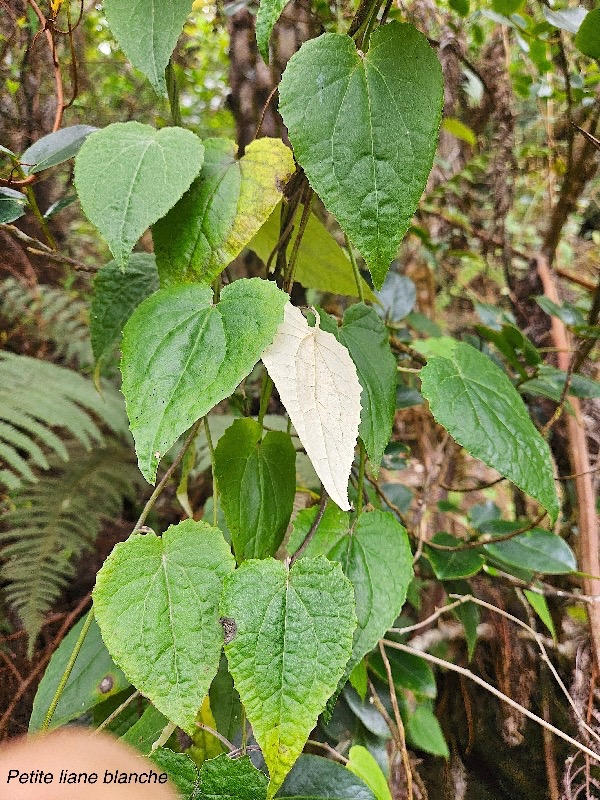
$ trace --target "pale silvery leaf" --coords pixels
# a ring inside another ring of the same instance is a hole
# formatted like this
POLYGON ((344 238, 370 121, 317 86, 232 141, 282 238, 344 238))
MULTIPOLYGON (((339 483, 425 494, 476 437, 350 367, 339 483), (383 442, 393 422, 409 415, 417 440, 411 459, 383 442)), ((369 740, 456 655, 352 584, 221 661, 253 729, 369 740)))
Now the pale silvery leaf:
POLYGON ((284 317, 273 342, 263 353, 262 360, 277 389, 297 433, 324 487, 333 501, 344 511, 351 508, 348 498, 347 489, 360 422, 361 405, 360 401, 361 389, 355 366, 346 348, 331 334, 320 329, 318 314, 316 326, 311 328, 299 309, 288 303, 284 311, 284 317))

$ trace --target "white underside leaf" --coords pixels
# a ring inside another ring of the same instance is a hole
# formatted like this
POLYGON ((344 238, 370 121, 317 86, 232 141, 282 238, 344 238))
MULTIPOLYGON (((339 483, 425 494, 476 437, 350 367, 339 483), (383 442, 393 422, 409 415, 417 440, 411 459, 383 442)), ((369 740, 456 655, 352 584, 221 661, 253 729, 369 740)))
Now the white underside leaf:
POLYGON ((297 433, 324 487, 333 501, 343 510, 350 510, 347 489, 360 422, 361 404, 361 389, 355 366, 346 348, 331 334, 320 329, 318 316, 316 326, 311 328, 299 309, 288 303, 285 308, 284 317, 273 342, 263 353, 262 360, 277 389, 297 433))

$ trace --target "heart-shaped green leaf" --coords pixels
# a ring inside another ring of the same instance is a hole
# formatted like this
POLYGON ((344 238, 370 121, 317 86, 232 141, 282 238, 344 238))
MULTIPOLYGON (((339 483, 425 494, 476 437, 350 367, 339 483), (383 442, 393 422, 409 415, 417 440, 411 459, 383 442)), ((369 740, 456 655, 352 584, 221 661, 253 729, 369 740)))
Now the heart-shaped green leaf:
POLYGON ((242 158, 237 160, 235 143, 225 138, 205 140, 205 157, 201 172, 188 191, 167 215, 153 227, 153 237, 160 279, 163 286, 192 281, 210 283, 239 254, 265 222, 281 198, 284 185, 295 168, 291 150, 279 139, 261 138, 248 145, 242 158))
POLYGON ((192 9, 192 0, 137 0, 133 2, 126 0, 104 0, 103 7, 110 29, 127 57, 133 65, 146 75, 157 93, 162 95, 166 94, 165 69, 179 37, 185 22, 192 9))
POLYGON ((262 438, 263 430, 261 425, 249 418, 234 421, 221 438, 215 450, 215 470, 224 512, 238 563, 247 558, 262 558, 275 555, 287 528, 293 508, 296 484, 295 460, 296 454, 290 435, 281 431, 270 431, 262 438))
POLYGON ((189 187, 201 168, 204 155, 204 146, 194 134, 181 128, 166 127, 159 130, 136 122, 113 124, 88 136, 78 153, 75 164, 75 183, 84 213, 105 238, 117 262, 123 267, 134 245, 147 228, 167 213, 189 187))
POLYGON ((352 648, 352 636, 356 621, 352 586, 342 573, 340 565, 320 558, 299 560, 288 570, 282 562, 271 559, 245 561, 225 582, 221 610, 224 617, 232 619, 236 630, 234 637, 225 647, 230 670, 270 773, 268 798, 272 798, 299 755, 328 698, 334 690, 343 672, 352 648))
POLYGON ((288 296, 271 282, 255 278, 238 280, 224 288, 217 306, 212 305, 212 289, 198 284, 180 285, 161 290, 148 298, 137 308, 125 327, 122 345, 122 386, 141 471, 149 482, 154 482, 159 461, 182 433, 220 401, 230 395, 243 378, 248 375, 274 337, 283 315, 288 296))
POLYGON ((134 534, 115 547, 98 574, 93 596, 95 614, 105 643, 114 660, 133 684, 166 716, 188 733, 193 733, 196 715, 218 669, 223 637, 218 608, 224 577, 234 569, 233 556, 220 531, 202 522, 187 520, 169 528, 162 536, 134 534))
POLYGON ((359 52, 350 36, 329 33, 306 42, 288 64, 279 87, 281 113, 287 127, 296 158, 305 171, 310 183, 365 259, 377 288, 381 285, 414 213, 431 169, 441 120, 443 85, 439 61, 423 35, 410 25, 392 22, 377 29, 372 36, 370 50, 365 54, 359 52))
POLYGON ((429 402, 431 411, 437 422, 447 429, 454 439, 471 454, 506 477, 545 507, 553 520, 558 516, 559 506, 554 480, 551 455, 548 445, 533 425, 522 399, 505 374, 492 360, 468 344, 444 338, 435 340, 435 349, 421 373, 422 394, 429 402))

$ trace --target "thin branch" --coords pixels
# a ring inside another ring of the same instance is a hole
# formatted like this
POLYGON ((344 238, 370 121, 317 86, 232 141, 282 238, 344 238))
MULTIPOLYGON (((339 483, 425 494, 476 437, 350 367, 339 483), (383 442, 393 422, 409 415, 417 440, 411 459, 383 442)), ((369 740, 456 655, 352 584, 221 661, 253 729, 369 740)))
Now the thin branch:
POLYGON ((379 649, 385 668, 390 692, 390 696, 398 735, 398 743, 405 771, 408 800, 413 800, 413 777, 410 762, 406 745, 406 740, 403 722, 400 713, 390 663, 382 643, 379 641, 379 649))
POLYGON ((141 695, 140 691, 136 690, 111 713, 94 731, 94 735, 98 733, 108 726, 124 710, 136 699, 141 695))
POLYGON ((503 693, 471 671, 451 662, 446 661, 431 654, 400 643, 384 639, 382 640, 384 645, 419 657, 442 668, 456 673, 471 680, 508 705, 571 745, 600 763, 600 755, 535 714, 503 693))
POLYGON ((298 549, 290 559, 290 566, 304 553, 313 538, 325 512, 328 495, 324 487, 322 485, 319 508, 318 512, 304 540, 298 549))
POLYGON ((233 753, 236 749, 235 745, 219 732, 218 731, 203 723, 195 722, 196 727, 207 732, 219 740, 228 749, 229 753, 233 753))

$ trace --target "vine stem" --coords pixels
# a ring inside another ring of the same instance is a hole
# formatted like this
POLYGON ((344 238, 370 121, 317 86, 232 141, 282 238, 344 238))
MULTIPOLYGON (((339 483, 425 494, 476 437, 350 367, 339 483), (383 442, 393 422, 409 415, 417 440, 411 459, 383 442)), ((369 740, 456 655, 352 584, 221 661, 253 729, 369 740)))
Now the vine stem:
POLYGON ((124 701, 95 729, 94 734, 97 734, 105 728, 118 716, 136 699, 141 695, 140 691, 136 690, 124 701))
POLYGON ((319 508, 318 512, 303 542, 291 558, 290 561, 290 566, 304 553, 315 534, 325 512, 328 495, 324 487, 322 485, 319 508))
POLYGON ((284 290, 289 294, 291 293, 294 281, 298 256, 300 245, 306 229, 310 216, 312 200, 314 194, 312 189, 308 187, 304 202, 303 210, 297 234, 293 246, 288 265, 288 269, 284 284, 284 290))
POLYGON ((93 607, 88 613, 70 657, 44 719, 41 728, 42 733, 47 732, 53 716, 68 681, 78 655, 81 649, 94 617, 93 607))
POLYGON ((395 641, 383 639, 383 645, 420 657, 435 665, 456 673, 474 682, 499 699, 536 723, 571 745, 600 763, 600 755, 521 705, 469 670, 453 663, 446 661, 426 652, 395 641))
POLYGON ((406 745, 406 739, 404 726, 399 709, 393 677, 390 663, 384 648, 383 644, 379 641, 379 649, 385 668, 390 692, 390 696, 396 724, 397 741, 401 754, 403 765, 405 770, 408 800, 413 800, 413 777, 408 753, 406 745))
POLYGON ((214 449, 208 419, 208 414, 204 418, 205 432, 210 455, 211 463, 213 490, 213 526, 218 528, 218 489, 216 477, 214 449))
POLYGON ((133 530, 134 533, 143 526, 148 515, 158 497, 162 492, 166 484, 183 459, 187 450, 197 434, 200 426, 205 418, 201 418, 193 426, 180 451, 163 477, 152 493, 143 510, 133 530))
POLYGON ((165 70, 165 79, 167 87, 168 98, 172 122, 174 126, 182 126, 182 122, 181 111, 179 103, 179 88, 172 58, 171 56, 165 70))
POLYGON ((274 384, 265 368, 263 375, 261 389, 260 403, 258 419, 258 423, 263 427, 264 417, 265 417, 274 384))

